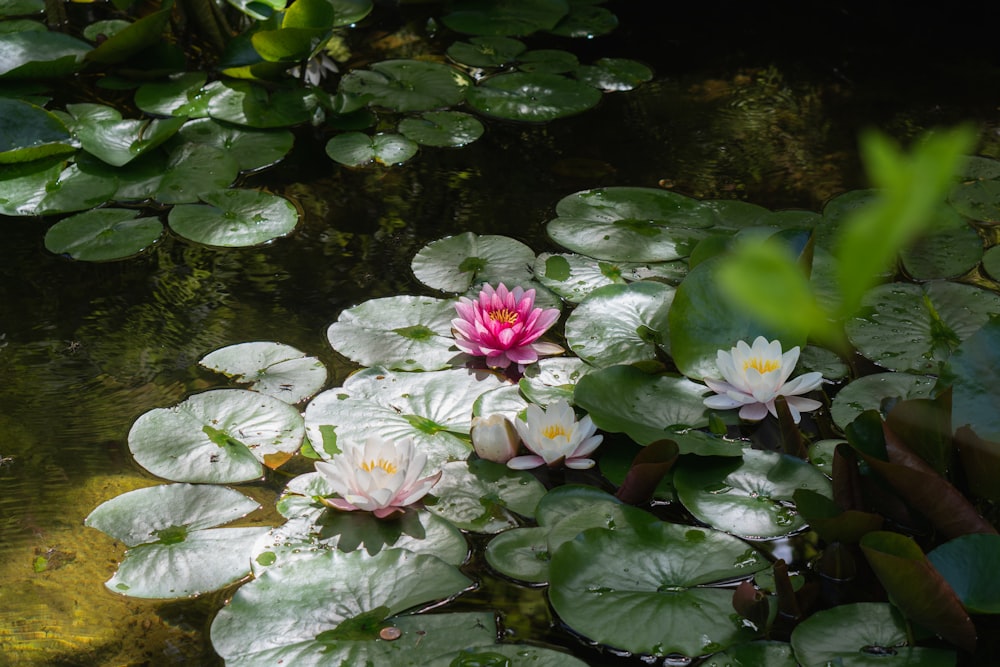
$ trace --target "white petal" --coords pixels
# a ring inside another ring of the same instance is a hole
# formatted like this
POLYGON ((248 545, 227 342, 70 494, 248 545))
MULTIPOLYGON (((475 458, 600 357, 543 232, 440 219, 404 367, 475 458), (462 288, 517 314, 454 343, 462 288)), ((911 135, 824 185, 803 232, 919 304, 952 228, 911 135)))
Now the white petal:
POLYGON ((787 396, 807 393, 821 386, 823 382, 822 372, 809 372, 792 379, 779 390, 779 394, 787 396))
POLYGON ((744 405, 744 402, 737 401, 723 395, 715 395, 705 398, 703 402, 706 407, 713 409, 720 409, 722 410, 735 408, 744 405))
POLYGON ((762 403, 751 403, 743 406, 739 413, 740 418, 750 421, 758 421, 764 418, 768 414, 768 409, 766 405, 762 403))
POLYGON ((525 470, 535 468, 545 464, 544 460, 541 456, 527 455, 512 458, 507 462, 507 466, 512 469, 519 470, 525 470))
POLYGON ((592 468, 595 464, 594 459, 584 458, 568 458, 565 463, 566 467, 579 470, 592 468))

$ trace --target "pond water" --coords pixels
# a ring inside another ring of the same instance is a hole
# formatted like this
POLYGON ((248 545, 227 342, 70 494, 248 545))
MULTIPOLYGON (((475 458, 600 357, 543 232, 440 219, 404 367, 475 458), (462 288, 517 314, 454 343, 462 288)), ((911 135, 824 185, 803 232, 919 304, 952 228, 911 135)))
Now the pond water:
MULTIPOLYGON (((46 252, 42 239, 51 219, 3 218, 0 248, 0 555, 0 665, 118 665, 219 664, 204 636, 219 594, 194 602, 148 602, 113 595, 103 588, 124 548, 81 522, 95 506, 127 490, 153 484, 155 479, 132 462, 124 440, 135 417, 219 382, 196 363, 209 350, 240 341, 279 340, 320 358, 330 370, 333 387, 356 367, 330 350, 323 331, 342 309, 376 296, 428 293, 411 274, 409 260, 426 242, 461 231, 512 236, 540 251, 554 249, 543 228, 559 198, 582 189, 618 185, 662 187, 701 198, 737 198, 774 209, 818 209, 832 195, 866 185, 854 147, 859 129, 876 125, 905 141, 930 126, 972 119, 983 126, 981 154, 1000 155, 997 114, 1000 68, 977 20, 954 9, 946 16, 899 16, 860 4, 825 4, 811 10, 749 7, 678 8, 665 17, 656 3, 609 2, 621 22, 616 33, 585 43, 539 38, 531 46, 569 48, 585 61, 604 56, 632 58, 652 67, 655 79, 630 92, 607 94, 595 110, 540 126, 489 121, 484 138, 460 150, 426 149, 402 167, 350 170, 334 164, 322 152, 323 141, 303 130, 285 163, 243 179, 297 201, 303 214, 294 234, 259 248, 212 250, 171 236, 140 258, 102 264, 69 261, 46 252)), ((359 57, 404 57, 435 48, 423 30, 430 8, 420 5, 382 6, 350 38, 359 57)), ((489 596, 520 596, 523 617, 507 621, 513 633, 574 646, 574 638, 547 631, 551 616, 542 593, 497 581, 489 596)), ((280 473, 240 489, 270 507, 287 478, 280 473)))

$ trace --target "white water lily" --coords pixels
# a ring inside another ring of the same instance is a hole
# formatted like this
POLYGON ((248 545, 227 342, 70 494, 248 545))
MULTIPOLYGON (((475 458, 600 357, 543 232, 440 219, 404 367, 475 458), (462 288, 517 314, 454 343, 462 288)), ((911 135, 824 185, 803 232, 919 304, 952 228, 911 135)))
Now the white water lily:
POLYGON ((499 463, 505 463, 515 456, 520 446, 520 439, 514 425, 503 414, 493 414, 486 418, 473 416, 470 434, 473 447, 480 458, 499 463))
POLYGON ((316 470, 323 474, 340 498, 323 498, 324 504, 337 509, 349 511, 357 510, 370 511, 378 518, 385 518, 401 514, 405 507, 415 503, 428 493, 441 477, 441 472, 419 479, 427 460, 426 454, 417 452, 411 440, 405 439, 395 442, 383 440, 377 437, 369 437, 363 445, 346 443, 341 453, 335 456, 328 462, 320 461, 315 464, 316 470))
POLYGON ((762 336, 758 336, 750 347, 745 341, 740 341, 728 352, 720 349, 717 354, 717 366, 725 381, 705 378, 705 384, 717 394, 704 399, 705 406, 715 409, 727 409, 740 408, 739 417, 753 421, 762 420, 768 412, 777 417, 774 401, 779 396, 784 396, 795 423, 799 422, 802 412, 812 411, 821 406, 820 402, 800 396, 819 387, 824 381, 820 372, 810 372, 788 380, 798 360, 800 351, 798 345, 783 354, 780 341, 768 341, 762 336))
POLYGON ((545 410, 534 404, 527 406, 527 421, 516 420, 515 425, 522 440, 534 454, 514 457, 507 462, 508 467, 515 469, 529 469, 544 465, 555 467, 563 464, 567 467, 575 469, 586 469, 595 465, 594 460, 586 457, 596 449, 603 439, 603 435, 595 435, 596 427, 588 415, 577 421, 575 412, 566 400, 561 400, 552 404, 545 410))

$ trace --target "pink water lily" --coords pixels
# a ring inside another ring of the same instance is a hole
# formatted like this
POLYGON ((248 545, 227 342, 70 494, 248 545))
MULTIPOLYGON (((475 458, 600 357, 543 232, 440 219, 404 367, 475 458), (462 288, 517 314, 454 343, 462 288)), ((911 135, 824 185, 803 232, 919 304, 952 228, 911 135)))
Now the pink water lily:
POLYGON ((427 459, 425 454, 417 452, 411 440, 406 439, 395 442, 383 440, 377 437, 369 437, 363 445, 346 443, 341 453, 336 455, 328 462, 320 461, 315 464, 316 470, 325 477, 339 498, 322 498, 323 503, 334 508, 347 511, 359 510, 372 512, 377 518, 387 518, 404 513, 404 508, 423 498, 440 478, 441 472, 419 479, 427 459))
POLYGON ((824 381, 820 372, 805 373, 789 381, 788 379, 798 360, 800 347, 794 347, 783 354, 780 341, 768 341, 762 335, 754 340, 752 347, 742 340, 728 352, 720 349, 717 353, 717 366, 725 381, 705 377, 704 382, 717 394, 704 399, 704 403, 708 408, 725 409, 740 408, 739 416, 744 419, 755 421, 763 419, 769 413, 777 417, 774 401, 779 396, 784 396, 794 421, 798 424, 802 412, 814 410, 822 405, 820 402, 800 396, 819 387, 824 381))
POLYGON ((487 366, 503 370, 512 364, 524 365, 536 362, 540 355, 561 353, 564 349, 554 343, 536 342, 559 318, 559 309, 534 308, 535 289, 524 290, 519 286, 509 290, 501 282, 496 289, 488 284, 484 284, 477 301, 461 296, 455 307, 459 317, 451 321, 457 347, 462 351, 474 356, 485 356, 487 366))

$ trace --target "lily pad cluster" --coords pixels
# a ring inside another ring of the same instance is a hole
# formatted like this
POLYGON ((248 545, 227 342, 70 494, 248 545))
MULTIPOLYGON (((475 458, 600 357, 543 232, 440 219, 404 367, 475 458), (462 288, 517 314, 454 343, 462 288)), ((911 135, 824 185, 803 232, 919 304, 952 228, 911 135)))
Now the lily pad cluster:
POLYGON ((774 336, 786 349, 806 342, 760 322, 728 300, 713 278, 743 238, 767 236, 819 258, 821 225, 843 222, 847 196, 833 200, 822 215, 789 215, 738 202, 702 201, 651 188, 604 188, 575 193, 560 201, 546 229, 565 252, 537 254, 516 239, 468 232, 429 243, 413 259, 414 276, 444 297, 404 295, 374 299, 344 310, 326 333, 332 348, 362 368, 325 391, 326 374, 319 361, 281 343, 254 342, 217 350, 201 361, 246 388, 216 388, 138 417, 130 432, 129 446, 138 464, 175 483, 114 499, 96 509, 87 522, 129 545, 128 556, 107 586, 121 593, 154 597, 195 594, 245 580, 212 624, 212 643, 228 664, 322 664, 332 654, 345 660, 423 664, 435 660, 510 660, 512 664, 572 664, 576 659, 552 650, 496 641, 496 617, 448 611, 449 604, 477 584, 460 568, 478 544, 492 572, 524 586, 544 586, 552 615, 598 648, 639 656, 756 660, 808 665, 892 655, 911 665, 954 664, 957 650, 976 654, 976 619, 1000 609, 993 575, 1000 536, 979 508, 997 501, 1000 430, 983 401, 995 401, 1000 303, 993 292, 964 282, 887 282, 871 289, 847 329, 857 353, 886 371, 856 377, 831 349, 808 347, 800 364, 840 384, 811 393, 825 405, 799 422, 779 396, 772 416, 748 423, 731 410, 706 409, 704 377, 717 377, 714 354, 754 335, 774 336), (411 442, 426 458, 423 474, 441 474, 423 502, 390 519, 330 509, 331 480, 318 472, 293 473, 277 503, 281 525, 214 528, 253 509, 228 486, 313 460, 333 461, 346 447, 369 438, 411 442), (570 400, 604 432, 596 471, 517 471, 471 453, 472 419, 498 415, 517 420, 530 403, 548 405, 570 400), (455 345, 456 296, 474 296, 489 281, 535 289, 538 303, 569 310, 545 337, 564 341, 568 352, 521 367, 490 368, 455 345), (855 581, 862 573, 884 590, 893 604, 854 600, 848 583, 817 600, 802 580, 855 581), (165 578, 166 562, 193 563, 220 548, 213 531, 238 531, 208 581, 188 565, 165 578), (193 518, 186 494, 217 493, 235 508, 226 516, 193 518), (771 541, 806 538, 815 556, 809 569, 778 556, 771 541), (921 322, 921 332, 896 356, 873 344, 921 322), (177 497, 148 519, 146 507, 156 493, 177 497), (904 630, 910 622, 941 638, 927 643, 904 630), (922 545, 906 533, 909 525, 924 525, 922 545))
MULTIPOLYGON (((84 40, 57 32, 33 18, 6 20, 0 35, 0 83, 31 84, 0 98, 0 214, 11 216, 63 216, 44 238, 49 251, 84 262, 124 259, 148 250, 163 237, 165 226, 183 239, 215 247, 257 246, 292 233, 300 216, 295 204, 276 194, 239 188, 240 175, 275 164, 290 153, 294 140, 289 128, 309 126, 326 137, 326 152, 332 160, 350 167, 400 164, 414 157, 420 146, 457 148, 475 141, 484 133, 484 118, 542 123, 587 110, 598 102, 603 92, 630 90, 651 78, 652 72, 641 63, 608 57, 584 66, 569 51, 529 49, 515 38, 542 31, 565 37, 589 38, 615 29, 615 15, 597 4, 550 0, 544 3, 457 3, 441 18, 445 27, 472 37, 448 50, 449 62, 409 59, 387 60, 341 72, 335 59, 345 32, 374 10, 371 0, 296 0, 288 2, 231 2, 229 21, 207 8, 191 17, 207 46, 217 50, 218 70, 212 73, 185 70, 188 57, 172 37, 171 1, 137 19, 124 12, 112 12, 82 29, 84 40), (134 91, 130 112, 88 101, 53 107, 48 97, 50 88, 73 74, 101 75, 100 86, 134 91), (244 26, 240 33, 231 37, 231 24, 244 26), (335 86, 322 79, 335 72, 335 86)), ((11 15, 38 11, 28 4, 10 8, 11 15)))

